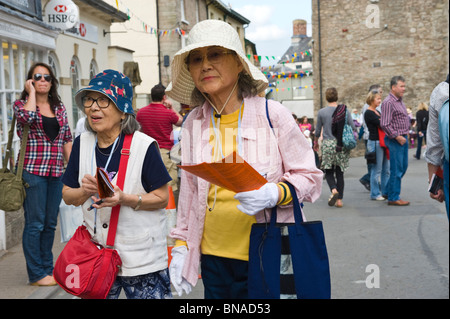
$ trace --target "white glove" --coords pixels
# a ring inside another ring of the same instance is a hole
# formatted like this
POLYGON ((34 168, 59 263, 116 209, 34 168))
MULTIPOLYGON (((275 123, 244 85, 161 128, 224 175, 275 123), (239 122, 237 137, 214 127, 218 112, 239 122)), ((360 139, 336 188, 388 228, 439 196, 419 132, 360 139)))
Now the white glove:
POLYGON ((179 296, 182 296, 183 290, 188 295, 192 290, 192 286, 182 277, 182 273, 185 261, 188 251, 186 246, 180 246, 172 249, 172 258, 169 269, 170 278, 173 285, 179 296))
POLYGON ((278 186, 274 183, 267 183, 260 188, 260 189, 252 191, 246 192, 242 192, 235 195, 234 198, 240 201, 240 205, 236 206, 239 210, 248 215, 253 216, 259 212, 266 208, 271 208, 275 207, 279 199, 279 191, 278 186))

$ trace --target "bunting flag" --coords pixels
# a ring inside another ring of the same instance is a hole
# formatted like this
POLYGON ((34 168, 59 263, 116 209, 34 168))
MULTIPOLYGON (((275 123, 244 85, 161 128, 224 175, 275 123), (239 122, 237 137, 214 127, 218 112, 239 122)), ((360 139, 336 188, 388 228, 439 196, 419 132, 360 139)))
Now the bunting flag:
MULTIPOLYGON (((312 49, 304 51, 298 52, 293 53, 291 56, 287 55, 286 54, 282 61, 282 57, 278 56, 268 56, 254 55, 248 54, 247 56, 250 61, 252 57, 257 61, 261 61, 264 57, 267 61, 280 61, 282 64, 287 63, 293 63, 297 60, 299 61, 304 58, 308 56, 312 56, 312 49)), ((269 66, 267 67, 262 67, 261 70, 270 69, 275 66, 269 66)))
MULTIPOLYGON (((118 12, 122 8, 122 12, 126 12, 128 19, 130 22, 134 21, 138 21, 142 26, 142 32, 150 34, 159 37, 172 36, 170 35, 186 36, 186 31, 178 27, 173 29, 158 29, 151 26, 141 19, 126 6, 122 0, 115 0, 116 5, 118 12)), ((133 31, 139 31, 138 29, 133 31)))
POLYGON ((294 91, 302 89, 306 89, 310 88, 312 89, 315 87, 312 85, 308 86, 303 86, 288 88, 280 88, 270 89, 268 93, 270 93, 274 91, 275 89, 275 92, 280 92, 291 91, 291 88, 294 91))
POLYGON ((292 77, 297 78, 298 78, 298 76, 302 77, 306 76, 310 76, 312 75, 312 71, 305 70, 307 71, 300 71, 280 72, 271 72, 263 71, 263 72, 267 77, 268 79, 272 78, 276 78, 280 79, 283 78, 283 82, 285 81, 284 79, 288 80, 292 78, 292 77))

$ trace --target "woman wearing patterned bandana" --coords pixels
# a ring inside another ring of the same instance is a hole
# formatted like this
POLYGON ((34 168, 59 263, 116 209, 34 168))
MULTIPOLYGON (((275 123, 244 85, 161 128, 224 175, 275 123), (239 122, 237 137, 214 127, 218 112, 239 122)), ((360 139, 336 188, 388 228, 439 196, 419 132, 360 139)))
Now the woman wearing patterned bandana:
POLYGON ((63 198, 67 204, 82 205, 84 222, 94 241, 105 247, 107 237, 112 207, 121 204, 114 249, 118 251, 122 261, 122 268, 107 298, 113 299, 118 298, 123 287, 127 298, 140 299, 160 299, 171 298, 170 282, 167 266, 167 249, 165 227, 165 209, 169 196, 167 183, 171 180, 160 157, 158 146, 155 140, 139 131, 140 126, 136 120, 132 105, 133 92, 130 80, 119 71, 106 70, 92 79, 89 86, 79 91, 74 98, 87 117, 86 124, 87 131, 75 139, 72 152, 63 181, 63 198), (125 135, 133 135, 125 180, 123 190, 115 185, 113 197, 104 198, 102 203, 98 205, 97 184, 95 176, 96 168, 100 167, 107 171, 113 185, 117 184, 117 176, 125 135), (92 204, 93 210, 87 210, 92 204))

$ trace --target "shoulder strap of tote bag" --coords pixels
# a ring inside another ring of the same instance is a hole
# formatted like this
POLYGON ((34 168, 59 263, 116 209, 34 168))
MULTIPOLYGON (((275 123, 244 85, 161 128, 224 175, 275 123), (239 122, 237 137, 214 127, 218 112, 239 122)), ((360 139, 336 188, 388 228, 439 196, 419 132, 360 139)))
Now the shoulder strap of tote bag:
MULTIPOLYGON (((295 224, 298 225, 304 221, 303 218, 300 205, 295 188, 292 184, 288 182, 283 183, 287 184, 290 190, 292 197, 292 201, 294 208, 294 212, 295 224)), ((272 210, 271 219, 270 223, 272 227, 274 227, 276 223, 277 219, 277 206, 275 206, 272 210)))
MULTIPOLYGON (((128 161, 130 154, 130 148, 133 135, 129 134, 130 135, 125 135, 123 146, 121 152, 121 156, 118 173, 117 184, 118 187, 123 190, 128 161)), ((112 208, 112 211, 110 219, 110 226, 108 233, 107 241, 106 243, 109 248, 114 246, 119 216, 120 209, 120 205, 116 205, 116 206, 112 208)))
MULTIPOLYGON (((18 168, 17 172, 16 177, 19 181, 22 177, 23 169, 25 155, 29 132, 29 126, 27 123, 24 127, 21 144, 20 155, 18 164, 18 168)), ((12 143, 14 134, 14 130, 16 122, 16 118, 14 114, 8 136, 8 142, 6 150, 5 158, 3 160, 3 166, 2 171, 6 171, 8 163, 12 153, 12 143)))

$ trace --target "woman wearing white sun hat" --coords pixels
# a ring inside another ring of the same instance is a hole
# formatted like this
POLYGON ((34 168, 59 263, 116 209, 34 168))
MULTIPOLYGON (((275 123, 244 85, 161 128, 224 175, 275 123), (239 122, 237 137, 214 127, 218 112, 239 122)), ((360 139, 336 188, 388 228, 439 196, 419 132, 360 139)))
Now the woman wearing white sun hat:
MULTIPOLYGON (((235 151, 267 179, 268 183, 258 190, 236 194, 210 183, 182 170, 177 225, 170 234, 177 240, 170 268, 171 281, 180 296, 184 292, 189 293, 198 280, 198 268, 201 260, 201 269, 206 298, 219 298, 238 299, 247 297, 248 255, 251 224, 265 221, 264 210, 278 205, 278 222, 293 222, 292 198, 288 187, 282 182, 288 182, 295 186, 299 200, 313 202, 321 195, 323 173, 316 168, 313 151, 287 109, 275 101, 269 101, 266 114, 266 99, 259 97, 269 85, 267 79, 246 57, 238 34, 229 24, 216 20, 205 20, 194 26, 189 35, 187 46, 175 54, 172 65, 172 81, 166 90, 167 95, 181 103, 194 107, 183 125, 181 144, 183 166, 218 161, 235 151)), ((270 210, 266 210, 267 215, 270 219, 270 210)))

